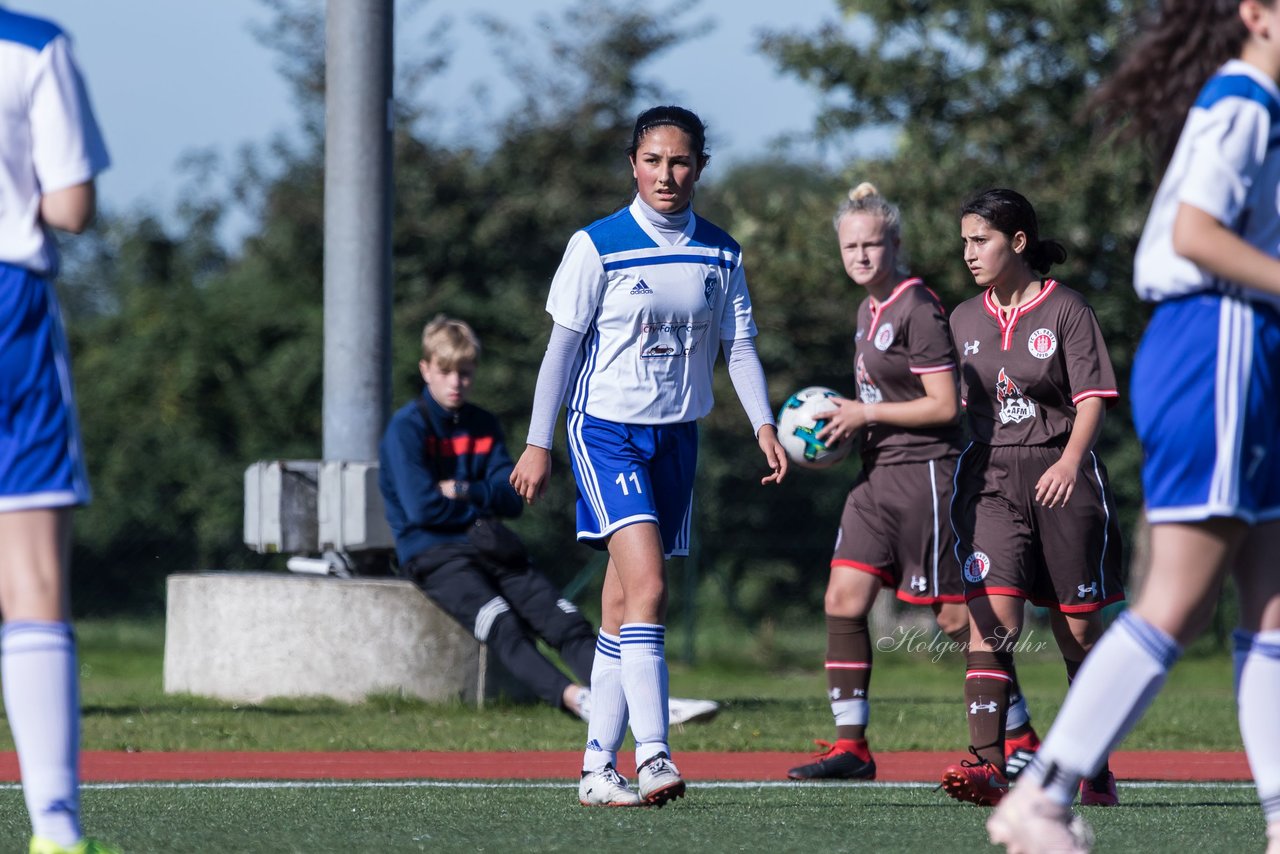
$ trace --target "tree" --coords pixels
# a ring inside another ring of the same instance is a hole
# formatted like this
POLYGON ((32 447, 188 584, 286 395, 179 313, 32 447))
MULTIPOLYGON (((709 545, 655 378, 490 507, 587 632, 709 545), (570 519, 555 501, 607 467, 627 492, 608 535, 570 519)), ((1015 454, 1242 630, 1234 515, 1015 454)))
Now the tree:
MULTIPOLYGON (((859 130, 892 128, 895 142, 884 154, 851 157, 846 182, 869 178, 903 207, 905 243, 913 267, 953 305, 972 294, 972 283, 960 260, 957 211, 965 197, 986 187, 1009 186, 1021 190, 1037 207, 1043 236, 1060 238, 1068 247, 1069 261, 1052 274, 1085 294, 1097 313, 1125 396, 1131 359, 1146 315, 1131 288, 1132 258, 1157 176, 1135 148, 1116 148, 1101 140, 1083 113, 1089 90, 1115 65, 1118 51, 1134 38, 1138 14, 1152 4, 1142 0, 941 0, 937 2, 841 0, 840 7, 850 27, 828 22, 811 33, 771 33, 760 44, 781 68, 822 90, 826 104, 818 120, 820 135, 833 145, 859 130)), ((1139 453, 1126 406, 1112 409, 1100 446, 1124 517, 1131 528, 1140 506, 1139 453)))

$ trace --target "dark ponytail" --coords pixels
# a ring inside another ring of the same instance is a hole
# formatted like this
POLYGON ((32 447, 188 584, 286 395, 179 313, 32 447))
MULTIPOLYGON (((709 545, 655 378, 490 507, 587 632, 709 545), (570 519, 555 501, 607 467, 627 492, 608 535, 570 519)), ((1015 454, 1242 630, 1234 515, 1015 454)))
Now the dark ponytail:
POLYGON ((961 209, 961 218, 968 215, 978 215, 991 226, 1011 239, 1019 230, 1027 236, 1027 246, 1022 256, 1032 270, 1042 275, 1047 274, 1053 265, 1063 263, 1067 258, 1067 252, 1063 244, 1054 239, 1040 239, 1036 214, 1030 202, 1022 195, 1011 189, 997 188, 980 192, 965 202, 961 209))

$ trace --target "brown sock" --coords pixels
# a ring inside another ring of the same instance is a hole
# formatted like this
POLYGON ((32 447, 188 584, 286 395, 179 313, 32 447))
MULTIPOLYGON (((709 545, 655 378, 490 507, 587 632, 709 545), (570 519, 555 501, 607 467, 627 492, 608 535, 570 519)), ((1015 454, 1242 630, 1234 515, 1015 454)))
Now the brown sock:
POLYGON ((947 633, 951 639, 958 647, 962 654, 968 649, 970 634, 970 630, 967 625, 963 627, 947 633))
MULTIPOLYGON (((842 617, 826 615, 828 639, 826 658, 826 671, 830 698, 833 703, 857 700, 866 701, 871 674, 872 658, 867 619, 863 617, 842 617)), ((837 719, 836 730, 838 739, 860 740, 865 738, 866 723, 842 723, 837 719)))
POLYGON ((1005 764, 1004 752, 1005 720, 1009 703, 1011 682, 1009 671, 1009 654, 970 649, 968 655, 964 694, 971 743, 978 756, 1003 771, 1005 764))

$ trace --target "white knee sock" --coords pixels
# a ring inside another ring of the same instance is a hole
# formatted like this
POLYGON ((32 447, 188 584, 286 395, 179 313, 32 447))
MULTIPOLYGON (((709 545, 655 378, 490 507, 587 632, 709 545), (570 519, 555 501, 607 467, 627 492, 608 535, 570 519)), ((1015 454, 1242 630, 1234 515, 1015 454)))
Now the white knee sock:
POLYGON ((1276 710, 1280 705, 1280 630, 1267 630, 1254 636, 1238 681, 1237 697, 1240 729, 1267 824, 1280 821, 1280 729, 1276 725, 1276 710))
POLYGON ((1121 615, 1086 658, 1039 752, 1023 773, 1030 780, 1043 786, 1052 799, 1068 806, 1077 794, 1080 779, 1096 774, 1105 759, 1142 716, 1163 685, 1168 672, 1182 652, 1172 637, 1128 611, 1121 615))
POLYGON ((1024 696, 1017 692, 1010 697, 1010 704, 1007 711, 1005 727, 1006 731, 1014 729, 1029 724, 1031 720, 1028 707, 1024 696))
POLYGON ((671 754, 668 744, 668 671, 664 656, 665 628, 661 625, 642 623, 629 623, 621 626, 621 662, 622 682, 631 719, 632 730, 636 744, 636 761, 638 766, 659 753, 671 754))
POLYGON ((79 733, 79 704, 74 639, 69 624, 58 622, 21 621, 5 623, 0 631, 0 678, 3 682, 4 702, 20 763, 24 793, 34 833, 67 847, 73 845, 80 839, 78 777, 79 733))
POLYGON ((591 705, 588 726, 588 737, 583 763, 583 771, 597 771, 609 764, 617 765, 617 753, 625 736, 628 714, 626 699, 622 684, 620 641, 619 637, 608 634, 602 630, 598 634, 591 676, 591 705))
POLYGON ((1238 698, 1242 672, 1244 665, 1254 641, 1256 635, 1238 626, 1232 633, 1233 649, 1233 686, 1238 698))

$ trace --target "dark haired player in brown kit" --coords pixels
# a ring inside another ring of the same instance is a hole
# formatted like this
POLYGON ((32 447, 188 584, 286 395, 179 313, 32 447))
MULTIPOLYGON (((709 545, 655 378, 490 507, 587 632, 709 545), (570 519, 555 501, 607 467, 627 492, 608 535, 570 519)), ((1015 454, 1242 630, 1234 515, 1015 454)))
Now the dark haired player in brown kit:
MULTIPOLYGON (((964 694, 975 761, 950 766, 941 783, 951 797, 984 805, 996 804, 1008 789, 1003 750, 1004 719, 1010 691, 1013 657, 1021 627, 1025 599, 1049 609, 1052 628, 1071 680, 1101 631, 1101 608, 1124 597, 1120 569, 1120 536, 1105 469, 1092 449, 1102 426, 1105 406, 1117 399, 1116 380, 1095 316, 1083 297, 1044 274, 1067 256, 1058 242, 1040 239, 1035 212, 1027 199, 1012 190, 996 189, 977 194, 962 207, 961 229, 965 262, 983 293, 959 305, 951 316, 951 328, 961 362, 961 393, 973 439, 959 459, 952 513, 972 627, 964 694)), ((1115 778, 1104 764, 1098 776, 1081 784, 1082 804, 1115 805, 1115 778)))
MULTIPOLYGON (((955 467, 961 444, 955 351, 942 304, 922 280, 906 273, 900 246, 900 212, 869 183, 861 183, 838 208, 834 220, 846 273, 867 292, 858 309, 854 367, 857 399, 834 399, 835 410, 818 436, 824 440, 851 441, 860 433, 862 469, 848 496, 841 518, 824 603, 828 637, 825 665, 831 707, 836 726, 836 743, 817 742, 825 749, 809 763, 788 770, 790 779, 874 779, 877 770, 866 740, 872 660, 868 615, 882 587, 893 588, 901 601, 933 608, 940 629, 961 645, 968 642, 970 631, 948 513, 955 467)), ((1024 708, 1019 706, 1009 744, 1019 745, 1018 737, 1038 745, 1024 708)))

